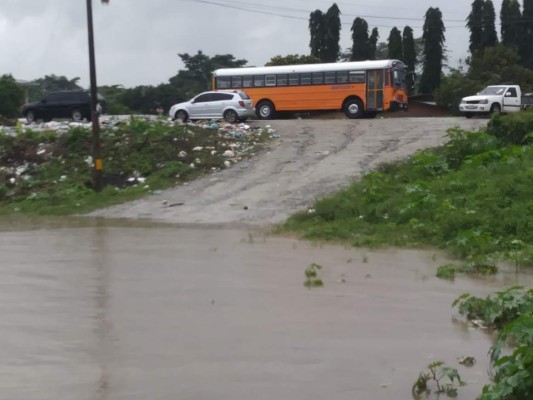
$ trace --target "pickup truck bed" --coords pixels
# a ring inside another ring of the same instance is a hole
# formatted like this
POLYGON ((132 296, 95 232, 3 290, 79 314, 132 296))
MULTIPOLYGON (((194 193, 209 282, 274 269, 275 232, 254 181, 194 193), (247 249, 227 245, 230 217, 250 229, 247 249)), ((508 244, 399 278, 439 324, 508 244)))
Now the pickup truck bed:
POLYGON ((521 104, 523 109, 528 108, 533 106, 533 93, 527 93, 521 97, 521 104))

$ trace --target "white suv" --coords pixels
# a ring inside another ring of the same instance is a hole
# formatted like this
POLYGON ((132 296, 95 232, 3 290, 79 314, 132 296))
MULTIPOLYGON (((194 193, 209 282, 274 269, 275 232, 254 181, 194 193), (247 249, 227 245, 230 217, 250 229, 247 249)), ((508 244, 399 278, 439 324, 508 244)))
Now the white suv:
POLYGON ((189 101, 173 105, 168 112, 171 119, 185 122, 189 119, 219 119, 224 118, 227 122, 232 123, 240 121, 245 121, 247 118, 255 115, 255 111, 252 100, 245 92, 239 90, 235 91, 210 91, 199 94, 189 101))

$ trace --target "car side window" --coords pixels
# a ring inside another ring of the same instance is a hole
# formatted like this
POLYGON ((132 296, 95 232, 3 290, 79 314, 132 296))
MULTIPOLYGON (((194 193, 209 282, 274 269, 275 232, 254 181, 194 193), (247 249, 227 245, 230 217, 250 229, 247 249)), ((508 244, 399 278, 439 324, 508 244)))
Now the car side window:
POLYGON ((508 88, 506 95, 508 97, 517 97, 517 93, 516 88, 508 88))
POLYGON ((63 101, 63 97, 61 93, 52 93, 45 97, 46 102, 53 103, 63 101))
POLYGON ((66 102, 80 102, 81 100, 81 94, 73 92, 71 93, 65 93, 63 97, 65 97, 62 99, 66 102))
POLYGON ((196 103, 201 103, 211 101, 211 95, 210 93, 207 93, 200 95, 193 101, 196 103))
POLYGON ((234 97, 233 96, 232 94, 224 93, 214 93, 211 95, 211 99, 208 101, 219 101, 230 100, 234 97))

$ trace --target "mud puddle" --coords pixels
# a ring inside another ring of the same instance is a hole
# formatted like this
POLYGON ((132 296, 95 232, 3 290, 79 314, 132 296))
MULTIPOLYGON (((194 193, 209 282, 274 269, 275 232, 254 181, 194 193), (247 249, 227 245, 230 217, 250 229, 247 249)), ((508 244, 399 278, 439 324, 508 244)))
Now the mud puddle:
POLYGON ((25 400, 116 399, 254 399, 411 399, 410 389, 419 372, 429 363, 439 359, 458 366, 457 357, 471 354, 479 361, 471 368, 460 367, 461 377, 470 383, 459 390, 459 399, 474 399, 487 379, 487 352, 492 341, 488 334, 453 321, 452 301, 463 292, 481 295, 517 284, 532 285, 533 277, 508 273, 482 279, 459 278, 453 283, 434 278, 436 267, 448 260, 434 253, 408 250, 371 251, 335 246, 323 246, 281 237, 269 237, 255 231, 127 224, 101 222, 85 224, 53 224, 39 229, 0 231, 0 274, 0 398, 25 400), (322 265, 323 288, 308 289, 303 286, 305 268, 312 262, 322 265))

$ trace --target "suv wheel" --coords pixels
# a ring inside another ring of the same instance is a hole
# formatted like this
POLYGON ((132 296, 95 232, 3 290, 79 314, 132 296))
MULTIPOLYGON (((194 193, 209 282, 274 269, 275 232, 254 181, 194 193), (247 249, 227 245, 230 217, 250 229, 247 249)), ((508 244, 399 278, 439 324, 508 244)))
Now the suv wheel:
POLYGON ((189 118, 187 112, 183 110, 178 110, 175 114, 175 120, 177 120, 184 123, 187 122, 188 118, 189 118))
POLYGON ((83 115, 81 111, 78 109, 73 109, 71 113, 71 116, 73 120, 78 122, 82 120, 83 119, 83 115))
POLYGON ((32 123, 36 121, 35 112, 32 110, 28 110, 26 114, 26 116, 27 122, 32 123))
POLYGON ((227 110, 224 114, 224 119, 229 123, 234 123, 238 122, 239 119, 237 113, 233 110, 227 110))

